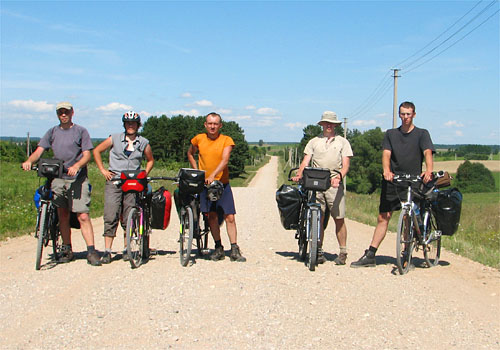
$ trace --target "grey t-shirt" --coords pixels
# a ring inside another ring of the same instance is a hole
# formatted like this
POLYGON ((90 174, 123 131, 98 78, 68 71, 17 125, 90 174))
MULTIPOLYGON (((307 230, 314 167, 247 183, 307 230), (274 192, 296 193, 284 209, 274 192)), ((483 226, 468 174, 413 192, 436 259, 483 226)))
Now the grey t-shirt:
POLYGON ((149 142, 146 138, 138 135, 133 142, 133 150, 128 157, 124 150, 128 144, 125 133, 118 134, 111 135, 112 141, 112 146, 109 155, 109 170, 119 175, 121 171, 130 170, 139 170, 143 159, 144 151, 149 142))
MULTIPOLYGON (((46 150, 50 148, 54 151, 54 158, 63 160, 65 169, 70 167, 80 160, 83 156, 83 151, 89 151, 93 149, 93 146, 88 131, 83 127, 74 123, 70 129, 63 129, 58 125, 53 127, 47 131, 40 141, 38 145, 46 150)), ((78 177, 87 177, 87 167, 83 166, 79 172, 78 177)), ((76 178, 64 174, 62 178, 71 179, 76 178)))

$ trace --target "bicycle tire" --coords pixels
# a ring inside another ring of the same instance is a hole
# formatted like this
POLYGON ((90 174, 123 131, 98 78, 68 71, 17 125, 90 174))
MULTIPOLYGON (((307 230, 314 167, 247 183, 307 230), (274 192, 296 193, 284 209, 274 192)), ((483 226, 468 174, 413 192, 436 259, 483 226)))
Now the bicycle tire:
POLYGON ((305 261, 305 260, 307 256, 307 252, 308 244, 306 231, 305 227, 301 227, 298 231, 298 239, 299 251, 299 255, 298 257, 299 261, 305 261))
POLYGON ((140 211, 136 208, 132 208, 129 213, 127 221, 126 231, 127 239, 127 252, 132 269, 133 268, 138 268, 142 264, 143 254, 143 247, 144 243, 143 234, 140 230, 140 211))
POLYGON ((191 255, 192 243, 194 232, 194 220, 193 211, 191 207, 187 206, 184 213, 181 216, 181 221, 180 240, 179 238, 180 246, 179 254, 180 256, 180 262, 183 267, 187 266, 189 262, 191 255))
POLYGON ((62 236, 60 232, 59 223, 57 215, 57 208, 54 206, 52 206, 49 217, 50 237, 52 241, 53 253, 53 261, 58 262, 61 256, 62 248, 62 236))
MULTIPOLYGON (((437 238, 432 239, 429 243, 424 245, 423 249, 424 251, 424 259, 426 263, 429 268, 435 266, 439 263, 441 246, 441 235, 437 238)), ((424 223, 424 227, 426 227, 428 232, 433 232, 434 226, 432 224, 431 215, 429 212, 427 216, 424 223)))
POLYGON ((209 232, 211 231, 202 231, 196 239, 197 248, 197 252, 200 257, 204 256, 208 254, 208 242, 209 232))
POLYGON ((42 203, 39 213, 37 229, 36 230, 38 237, 36 255, 36 260, 35 269, 40 271, 42 258, 43 248, 47 240, 48 234, 47 221, 48 217, 47 216, 48 204, 42 203))
POLYGON ((307 262, 307 265, 310 271, 314 271, 317 263, 318 243, 320 231, 320 216, 318 210, 310 210, 308 217, 309 222, 308 225, 310 229, 310 245, 309 254, 307 262))
POLYGON ((409 271, 411 264, 412 253, 414 248, 413 229, 412 225, 413 221, 410 216, 410 215, 406 209, 403 209, 400 214, 398 222, 397 238, 396 243, 396 261, 398 270, 401 275, 405 274, 409 271))

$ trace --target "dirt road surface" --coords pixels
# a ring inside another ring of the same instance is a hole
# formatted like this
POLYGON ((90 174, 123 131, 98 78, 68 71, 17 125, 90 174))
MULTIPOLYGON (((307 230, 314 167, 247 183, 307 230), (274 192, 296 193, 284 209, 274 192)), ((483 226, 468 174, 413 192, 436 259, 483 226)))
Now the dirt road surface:
MULTIPOLYGON (((500 272, 445 251, 440 265, 431 269, 422 267, 423 257, 419 251, 415 269, 402 277, 395 272, 395 234, 389 234, 380 248, 376 268, 355 269, 333 264, 338 248, 332 224, 327 229, 324 247, 329 261, 311 272, 297 259, 297 246, 293 232, 284 230, 281 226, 275 200, 277 158, 272 158, 271 162, 261 169, 249 188, 234 188, 237 216, 239 244, 248 261, 244 263, 231 262, 229 256, 218 262, 198 258, 188 267, 180 267, 177 241, 178 221, 175 215, 166 231, 154 231, 151 245, 160 253, 135 271, 125 262, 116 259, 109 265, 94 268, 86 263, 83 240, 78 230, 73 233, 73 243, 78 259, 68 264, 44 265, 41 271, 34 270, 36 240, 29 236, 9 240, 0 244, 0 349, 298 349, 500 349, 500 272)), ((348 220, 348 263, 359 258, 369 243, 374 228, 348 220)), ((102 219, 96 219, 94 225, 98 249, 103 250, 102 219)), ((228 255, 229 243, 223 227, 223 243, 228 255)), ((116 241, 114 250, 121 250, 121 242, 116 241)))

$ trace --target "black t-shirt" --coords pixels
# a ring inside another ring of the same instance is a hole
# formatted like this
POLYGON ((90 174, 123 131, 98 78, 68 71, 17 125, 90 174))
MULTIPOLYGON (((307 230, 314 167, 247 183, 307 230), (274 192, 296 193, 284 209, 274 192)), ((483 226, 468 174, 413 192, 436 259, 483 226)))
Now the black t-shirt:
POLYGON ((427 130, 415 127, 410 133, 403 133, 400 126, 399 128, 387 130, 382 145, 383 150, 391 150, 390 167, 391 171, 396 174, 403 174, 420 175, 422 171, 422 163, 424 159, 424 151, 429 148, 434 154, 435 152, 434 146, 427 130))

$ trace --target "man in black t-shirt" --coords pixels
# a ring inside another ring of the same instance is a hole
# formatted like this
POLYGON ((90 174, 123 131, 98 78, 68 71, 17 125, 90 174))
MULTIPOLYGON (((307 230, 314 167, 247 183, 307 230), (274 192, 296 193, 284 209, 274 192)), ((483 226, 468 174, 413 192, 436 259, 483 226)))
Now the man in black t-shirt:
POLYGON ((401 204, 400 199, 405 197, 406 189, 401 190, 392 183, 395 174, 402 174, 421 175, 425 184, 432 179, 434 146, 427 130, 418 128, 412 123, 415 116, 415 105, 411 102, 403 102, 399 107, 399 115, 403 124, 398 128, 388 130, 385 135, 382 146, 383 150, 382 158, 383 174, 382 190, 380 200, 378 220, 369 249, 365 250, 364 255, 357 261, 351 263, 351 267, 367 267, 376 265, 375 256, 377 249, 385 237, 390 219, 393 211, 401 209, 401 204), (426 167, 425 172, 422 172, 422 162, 425 161, 426 167))

